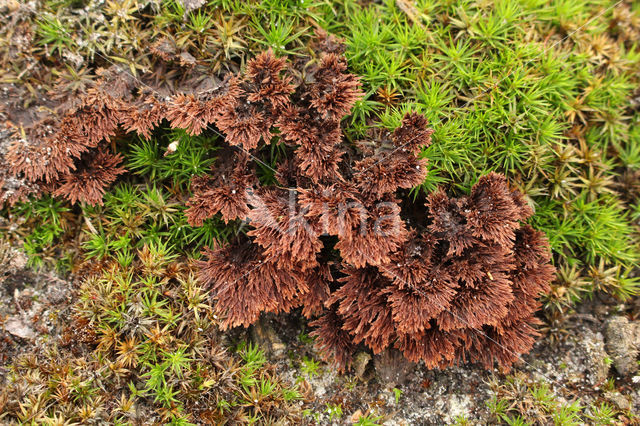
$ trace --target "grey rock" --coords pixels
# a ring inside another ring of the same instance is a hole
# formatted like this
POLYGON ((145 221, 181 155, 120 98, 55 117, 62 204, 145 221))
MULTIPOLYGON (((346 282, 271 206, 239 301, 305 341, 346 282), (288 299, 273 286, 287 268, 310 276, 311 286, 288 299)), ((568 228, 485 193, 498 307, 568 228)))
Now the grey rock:
POLYGON ((206 0, 180 0, 180 5, 181 3, 185 10, 185 16, 190 12, 199 8, 206 4, 206 0))
POLYGON ((585 378, 588 383, 593 386, 597 386, 605 381, 609 375, 610 365, 606 360, 608 355, 605 349, 605 345, 603 336, 600 332, 594 333, 593 331, 586 329, 583 335, 584 337, 581 343, 582 348, 585 350, 586 366, 585 378))
MULTIPOLYGON (((610 366, 606 361, 609 356, 605 349, 605 341, 602 333, 596 332, 584 326, 574 328, 572 336, 557 347, 544 349, 545 358, 531 358, 530 362, 533 369, 532 373, 541 380, 559 380, 585 384, 592 388, 600 387, 606 380, 609 374, 610 366)), ((541 348, 546 342, 539 342, 541 348)))
POLYGON ((637 358, 640 347, 640 324, 629 321, 625 316, 614 316, 606 320, 604 325, 604 329, 606 348, 607 352, 613 361, 613 364, 618 373, 623 376, 628 376, 634 374, 638 369, 637 358))
POLYGON ((353 365, 354 373, 359 379, 364 380, 365 378, 365 373, 368 365, 372 358, 370 354, 366 352, 359 352, 354 356, 353 365))
POLYGON ((605 398, 614 405, 621 410, 626 411, 631 409, 631 403, 628 396, 623 395, 619 392, 606 392, 604 395, 605 398))
POLYGON ((12 335, 26 340, 31 340, 35 339, 36 335, 32 328, 27 325, 19 316, 13 316, 8 318, 4 325, 5 330, 12 335))

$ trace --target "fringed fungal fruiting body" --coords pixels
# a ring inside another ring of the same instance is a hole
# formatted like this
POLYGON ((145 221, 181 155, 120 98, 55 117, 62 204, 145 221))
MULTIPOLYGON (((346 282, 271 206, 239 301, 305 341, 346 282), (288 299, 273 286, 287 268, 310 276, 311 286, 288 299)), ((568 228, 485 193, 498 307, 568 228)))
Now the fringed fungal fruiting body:
POLYGON ((392 347, 399 350, 411 361, 424 361, 428 367, 443 367, 462 360, 506 367, 531 348, 536 336, 534 314, 539 306, 537 299, 554 275, 548 245, 543 235, 522 222, 533 213, 519 193, 510 189, 504 176, 492 173, 480 179, 467 197, 451 197, 442 189, 428 196, 422 220, 409 226, 403 218, 397 192, 421 184, 427 172, 426 161, 418 155, 432 141, 425 117, 408 113, 395 131, 374 130, 366 142, 353 144, 343 142, 340 121, 360 97, 358 79, 346 73, 345 61, 335 53, 324 52, 317 61, 286 76, 284 62, 265 53, 250 63, 246 75, 237 77, 238 100, 230 103, 216 125, 225 133, 229 147, 237 147, 235 169, 223 165, 208 176, 194 178, 188 218, 194 225, 219 212, 225 220, 249 220, 247 236, 226 246, 206 250, 200 264, 200 279, 210 286, 223 327, 246 326, 256 320, 260 312, 284 312, 298 306, 311 319, 318 348, 341 368, 348 366, 351 354, 360 343, 378 353, 392 347), (280 187, 262 187, 248 172, 250 160, 243 152, 270 144, 276 134, 284 144, 288 156, 275 171, 280 187), (368 147, 358 151, 352 145, 368 147))

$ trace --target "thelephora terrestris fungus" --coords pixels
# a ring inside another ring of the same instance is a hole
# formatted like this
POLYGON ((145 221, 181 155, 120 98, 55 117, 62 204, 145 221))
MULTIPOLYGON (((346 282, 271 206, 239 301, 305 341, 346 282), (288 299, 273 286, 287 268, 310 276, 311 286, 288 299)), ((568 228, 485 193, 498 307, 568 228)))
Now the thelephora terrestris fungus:
POLYGON ((226 244, 205 249, 199 264, 201 281, 209 287, 222 328, 251 325, 264 312, 288 312, 298 307, 311 322, 318 349, 344 369, 360 344, 378 353, 393 347, 411 361, 423 360, 428 367, 441 367, 463 361, 508 367, 533 345, 539 295, 546 290, 554 272, 545 236, 522 222, 533 213, 520 193, 510 189, 504 176, 492 173, 479 179, 468 196, 455 197, 441 188, 429 195, 421 217, 404 220, 399 193, 422 183, 427 173, 427 161, 420 154, 431 142, 432 131, 423 115, 409 112, 394 131, 374 127, 364 141, 345 141, 340 123, 362 96, 358 78, 348 72, 339 42, 324 33, 317 44, 315 57, 289 62, 268 50, 249 62, 244 72, 224 77, 193 75, 190 67, 182 84, 154 84, 159 74, 151 74, 144 85, 116 69, 106 69, 77 101, 50 106, 58 113, 50 118, 17 110, 17 106, 0 111, 12 124, 0 148, 0 161, 9 170, 0 175, 2 202, 12 202, 34 192, 50 191, 73 202, 100 203, 104 190, 123 170, 120 157, 110 151, 110 142, 119 131, 136 132, 145 138, 162 120, 195 136, 212 128, 225 137, 216 153, 218 158, 208 174, 193 176, 186 214, 190 225, 197 226, 217 214, 226 222, 248 220, 248 232, 226 244), (257 172, 274 142, 283 154, 272 169, 275 184, 262 184, 257 172))
POLYGON ((376 353, 395 347, 411 361, 424 361, 428 367, 441 367, 464 361, 507 367, 531 347, 536 336, 534 312, 539 308, 537 299, 554 275, 546 238, 522 222, 533 213, 520 193, 511 190, 504 176, 492 173, 479 179, 468 196, 454 197, 441 188, 428 197, 421 222, 410 225, 403 219, 398 191, 419 185, 427 174, 427 161, 419 155, 431 142, 431 132, 423 115, 408 113, 395 131, 373 130, 365 142, 345 143, 340 122, 360 96, 357 79, 347 73, 343 57, 322 51, 318 60, 300 70, 293 68, 293 78, 284 76, 290 68, 262 56, 247 66, 252 73, 237 78, 246 93, 255 74, 277 83, 274 90, 252 90, 248 107, 260 112, 261 122, 243 124, 245 132, 225 131, 228 145, 259 149, 277 134, 286 146, 288 155, 274 171, 279 185, 264 187, 255 179, 249 181, 246 166, 253 163, 237 150, 239 173, 226 167, 212 168, 210 176, 193 178, 194 194, 189 202, 193 224, 219 211, 224 219, 248 219, 248 234, 226 246, 207 251, 200 263, 200 278, 211 287, 223 328, 253 323, 261 312, 284 312, 297 307, 311 320, 318 349, 341 368, 347 367, 358 345, 365 345, 376 353), (233 195, 223 202, 216 189, 235 187, 233 195), (229 216, 224 209, 227 204, 243 206, 229 216))

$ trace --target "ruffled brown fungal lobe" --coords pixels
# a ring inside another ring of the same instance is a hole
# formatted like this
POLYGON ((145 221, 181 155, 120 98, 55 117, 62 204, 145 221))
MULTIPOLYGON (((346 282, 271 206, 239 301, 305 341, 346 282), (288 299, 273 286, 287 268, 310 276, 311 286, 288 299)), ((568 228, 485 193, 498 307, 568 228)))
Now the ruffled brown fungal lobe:
POLYGON ((100 150, 95 151, 91 151, 83 155, 77 165, 77 170, 73 173, 64 176, 54 194, 68 199, 73 203, 79 202, 93 205, 98 204, 102 205, 102 198, 107 187, 114 182, 118 175, 124 173, 125 169, 118 166, 122 162, 122 157, 118 154, 114 155, 100 150))
POLYGON ((219 165, 212 166, 210 174, 193 176, 191 182, 191 188, 193 195, 187 202, 187 208, 185 214, 190 225, 199 227, 206 220, 220 213, 225 223, 235 220, 245 220, 249 212, 249 206, 250 194, 254 185, 256 178, 250 166, 248 155, 228 150, 222 153, 218 162, 219 165))
POLYGON ((252 207, 248 215, 254 229, 248 232, 255 242, 263 248, 263 252, 266 258, 280 265, 290 267, 296 264, 305 269, 313 268, 317 265, 316 256, 323 246, 316 229, 311 225, 298 205, 296 199, 296 192, 291 190, 268 189, 257 191, 252 195, 251 200, 252 207))
POLYGON ((259 247, 247 240, 241 240, 225 246, 204 250, 204 260, 199 261, 199 279, 210 287, 213 296, 216 301, 215 310, 221 318, 222 329, 239 326, 247 327, 257 320, 261 312, 286 312, 300 304, 300 297, 309 291, 300 271, 296 269, 285 269, 264 258, 259 247))

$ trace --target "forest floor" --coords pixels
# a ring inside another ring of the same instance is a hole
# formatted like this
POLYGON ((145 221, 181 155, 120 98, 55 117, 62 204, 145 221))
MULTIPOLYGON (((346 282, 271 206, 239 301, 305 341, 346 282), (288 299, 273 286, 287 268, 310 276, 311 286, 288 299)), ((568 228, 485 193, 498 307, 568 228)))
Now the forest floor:
MULTIPOLYGON (((412 364, 389 352, 372 357, 363 351, 357 355, 353 373, 342 375, 320 361, 305 333, 304 322, 295 314, 263 317, 259 323, 246 330, 233 330, 225 335, 228 346, 237 341, 251 341, 258 344, 283 379, 293 385, 297 383, 305 398, 299 403, 304 406, 305 422, 312 424, 374 424, 397 425, 447 424, 491 424, 497 422, 512 424, 637 424, 640 411, 640 378, 636 359, 640 345, 640 320, 632 320, 640 311, 639 303, 625 305, 606 297, 581 304, 562 324, 562 329, 551 330, 508 372, 488 371, 479 366, 466 365, 439 370, 428 370, 422 365, 412 364)), ((9 381, 7 366, 25 354, 44 353, 53 346, 65 345, 62 334, 71 324, 74 295, 77 290, 73 279, 65 279, 52 272, 34 272, 28 269, 20 269, 6 277, 0 289, 0 316, 4 321, 0 337, 0 385, 9 381)), ((12 262, 23 264, 19 257, 12 262)))

